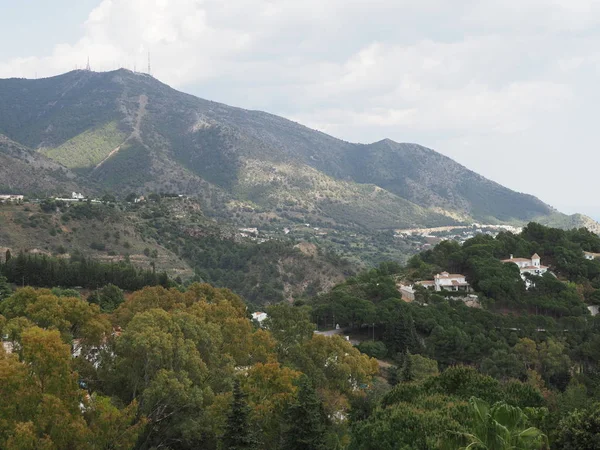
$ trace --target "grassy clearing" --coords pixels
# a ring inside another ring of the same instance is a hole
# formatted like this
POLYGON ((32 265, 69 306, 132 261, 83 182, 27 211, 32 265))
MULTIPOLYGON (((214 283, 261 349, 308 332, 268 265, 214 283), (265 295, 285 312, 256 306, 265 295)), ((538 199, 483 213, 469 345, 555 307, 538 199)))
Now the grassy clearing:
POLYGON ((90 169, 94 167, 104 159, 111 151, 122 143, 126 138, 126 133, 120 130, 117 121, 112 121, 100 127, 88 130, 73 138, 56 148, 44 149, 42 153, 67 167, 74 169, 90 169))

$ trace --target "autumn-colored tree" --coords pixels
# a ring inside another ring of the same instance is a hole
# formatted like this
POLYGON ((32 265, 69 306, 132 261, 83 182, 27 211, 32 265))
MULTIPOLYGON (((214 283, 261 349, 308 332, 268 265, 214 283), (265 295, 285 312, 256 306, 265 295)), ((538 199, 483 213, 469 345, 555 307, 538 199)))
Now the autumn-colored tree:
POLYGON ((295 383, 301 375, 301 373, 286 367, 282 367, 279 363, 274 362, 265 364, 259 363, 249 368, 246 374, 242 379, 242 388, 247 394, 247 399, 252 411, 251 417, 253 422, 260 428, 264 448, 277 448, 281 438, 283 415, 285 410, 294 399, 297 388, 295 383))

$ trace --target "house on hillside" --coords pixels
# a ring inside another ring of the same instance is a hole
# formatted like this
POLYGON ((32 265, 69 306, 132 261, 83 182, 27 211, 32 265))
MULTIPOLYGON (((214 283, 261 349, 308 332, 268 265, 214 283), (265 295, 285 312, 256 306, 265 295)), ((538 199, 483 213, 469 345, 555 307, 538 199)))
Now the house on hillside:
POLYGON ((600 259, 600 253, 596 253, 584 251, 584 255, 585 259, 589 260, 600 259))
POLYGON ((509 259, 502 260, 503 263, 512 263, 516 264, 519 268, 522 276, 524 279, 525 274, 535 275, 540 276, 547 272, 549 268, 548 266, 541 265, 541 258, 536 252, 530 259, 526 258, 515 258, 511 254, 509 259))
POLYGON ((14 195, 11 194, 7 195, 0 195, 0 203, 19 203, 23 202, 24 199, 24 195, 14 195))
POLYGON ((541 258, 536 252, 530 259, 526 258, 515 258, 511 253, 510 258, 501 261, 504 263, 513 263, 518 266, 520 271, 521 277, 526 284, 527 289, 533 284, 527 279, 526 275, 541 276, 548 271, 549 267, 541 264, 541 258))
POLYGON ((443 272, 434 276, 434 280, 428 281, 419 281, 415 283, 429 289, 433 289, 438 292, 441 291, 470 292, 470 286, 463 274, 450 274, 447 272, 443 272))

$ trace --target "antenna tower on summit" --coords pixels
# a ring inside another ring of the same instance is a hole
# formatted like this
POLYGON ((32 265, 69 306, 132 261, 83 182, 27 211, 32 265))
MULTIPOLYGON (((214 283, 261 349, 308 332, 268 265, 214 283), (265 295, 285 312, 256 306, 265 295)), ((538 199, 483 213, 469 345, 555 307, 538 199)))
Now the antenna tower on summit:
POLYGON ((89 56, 88 56, 86 68, 85 70, 87 71, 91 71, 90 64, 89 56))
POLYGON ((150 56, 150 52, 148 52, 148 71, 147 69, 148 75, 151 75, 151 65, 150 56))

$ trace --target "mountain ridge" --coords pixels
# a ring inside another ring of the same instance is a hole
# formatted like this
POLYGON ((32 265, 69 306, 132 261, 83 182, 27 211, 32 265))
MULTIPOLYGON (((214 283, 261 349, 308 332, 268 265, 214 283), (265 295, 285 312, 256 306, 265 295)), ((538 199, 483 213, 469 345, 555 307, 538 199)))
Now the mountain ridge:
POLYGON ((241 213, 238 208, 273 214, 277 220, 320 220, 333 226, 370 230, 380 230, 423 225, 431 226, 473 221, 492 223, 524 223, 537 218, 559 219, 568 223, 566 217, 536 197, 511 190, 476 173, 440 153, 417 144, 400 143, 387 139, 368 144, 353 144, 267 112, 243 109, 196 97, 176 90, 150 76, 122 69, 111 72, 74 71, 43 80, 0 79, 0 131, 16 142, 39 151, 62 163, 98 189, 119 193, 167 190, 200 197, 210 214, 225 217, 241 213))

